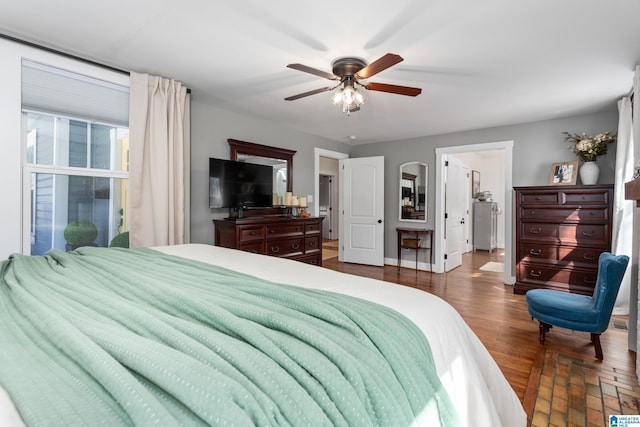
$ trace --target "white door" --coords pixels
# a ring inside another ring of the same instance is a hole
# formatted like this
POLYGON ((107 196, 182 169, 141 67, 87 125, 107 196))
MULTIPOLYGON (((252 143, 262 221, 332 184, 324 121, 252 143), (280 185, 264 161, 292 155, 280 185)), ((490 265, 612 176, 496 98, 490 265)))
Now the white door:
POLYGON ((464 199, 465 195, 464 186, 465 181, 464 176, 463 164, 460 160, 449 155, 445 164, 445 271, 449 271, 461 265, 462 261, 464 228, 464 199))
POLYGON ((340 261, 380 266, 384 265, 384 156, 344 159, 339 161, 340 203, 343 219, 340 224, 340 261))

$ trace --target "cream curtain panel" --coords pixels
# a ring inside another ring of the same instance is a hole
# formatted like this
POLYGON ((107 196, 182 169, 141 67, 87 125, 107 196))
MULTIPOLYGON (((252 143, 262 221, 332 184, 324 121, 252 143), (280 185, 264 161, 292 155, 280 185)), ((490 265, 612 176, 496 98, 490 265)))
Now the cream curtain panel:
MULTIPOLYGON (((638 301, 639 275, 638 273, 640 261, 640 228, 640 211, 636 206, 633 210, 633 238, 632 247, 631 266, 630 292, 631 298, 629 312, 629 349, 636 351, 640 343, 640 335, 638 335, 638 301)), ((633 153, 629 155, 632 156, 634 165, 637 165, 640 160, 640 66, 636 66, 633 85, 634 89, 633 102, 633 153)), ((636 375, 640 378, 640 363, 636 363, 636 375)))
MULTIPOLYGON (((632 255, 634 201, 625 200, 625 190, 624 183, 632 179, 634 171, 634 144, 631 100, 625 97, 618 102, 619 120, 617 133, 615 179, 614 196, 614 208, 612 226, 612 253, 632 255)), ((629 313, 631 273, 632 268, 628 268, 623 279, 614 308, 614 314, 625 315, 629 313)))
POLYGON ((189 190, 190 158, 190 117, 189 96, 185 87, 178 81, 132 72, 130 91, 130 156, 129 160, 130 246, 137 247, 181 244, 189 242, 189 190))

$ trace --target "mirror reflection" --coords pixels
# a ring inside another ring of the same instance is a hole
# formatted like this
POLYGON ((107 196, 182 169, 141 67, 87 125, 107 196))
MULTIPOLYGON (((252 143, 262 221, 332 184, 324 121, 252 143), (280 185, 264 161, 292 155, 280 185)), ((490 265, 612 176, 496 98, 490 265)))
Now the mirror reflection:
POLYGON ((273 169, 273 202, 274 206, 279 206, 284 204, 284 199, 288 186, 288 178, 287 161, 283 159, 280 159, 237 153, 237 161, 271 166, 273 169))
POLYGON ((268 165, 273 167, 273 207, 283 206, 285 194, 292 191, 293 185, 293 157, 296 151, 288 149, 263 145, 234 139, 228 139, 230 150, 230 159, 233 160, 268 165))
POLYGON ((426 222, 427 202, 427 164, 420 162, 408 162, 400 165, 399 212, 399 221, 426 222))

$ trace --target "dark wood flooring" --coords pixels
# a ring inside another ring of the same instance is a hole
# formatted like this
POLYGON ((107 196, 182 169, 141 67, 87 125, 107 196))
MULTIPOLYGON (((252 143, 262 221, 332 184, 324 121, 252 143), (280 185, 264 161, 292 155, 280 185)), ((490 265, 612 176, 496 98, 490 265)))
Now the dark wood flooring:
POLYGON ((343 272, 383 280, 417 288, 439 296, 455 307, 492 355, 523 404, 531 420, 537 395, 537 386, 542 370, 545 351, 554 352, 591 363, 599 363, 603 369, 619 372, 627 377, 635 378, 635 353, 627 351, 626 317, 615 317, 617 328, 610 327, 601 337, 604 358, 602 362, 595 361, 595 353, 588 334, 555 328, 549 332, 544 346, 538 342, 538 323, 528 314, 524 295, 513 294, 513 287, 503 284, 502 273, 478 270, 488 261, 503 262, 503 252, 478 251, 464 254, 463 265, 446 274, 437 274, 405 268, 399 270, 394 266, 375 267, 337 262, 337 258, 323 260, 324 267, 343 272))

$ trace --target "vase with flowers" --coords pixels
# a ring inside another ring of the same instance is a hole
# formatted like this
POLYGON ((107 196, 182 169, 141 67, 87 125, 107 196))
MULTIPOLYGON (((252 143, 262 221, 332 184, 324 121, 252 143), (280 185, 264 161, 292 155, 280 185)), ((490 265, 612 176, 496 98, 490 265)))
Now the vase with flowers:
POLYGON ((607 154, 608 145, 616 141, 616 135, 609 131, 592 136, 585 133, 579 134, 574 134, 567 132, 562 132, 565 136, 565 142, 570 142, 568 148, 577 155, 577 156, 583 163, 579 170, 579 174, 583 185, 592 185, 597 183, 599 175, 599 168, 596 162, 597 157, 607 154))

